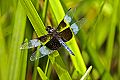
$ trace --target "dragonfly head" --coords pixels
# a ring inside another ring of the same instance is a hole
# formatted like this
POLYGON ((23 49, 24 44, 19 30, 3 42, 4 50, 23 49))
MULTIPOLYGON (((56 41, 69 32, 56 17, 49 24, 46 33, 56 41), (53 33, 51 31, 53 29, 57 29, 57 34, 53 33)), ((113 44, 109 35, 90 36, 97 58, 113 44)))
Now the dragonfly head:
POLYGON ((52 26, 47 26, 46 31, 49 33, 53 33, 54 32, 54 28, 50 27, 52 26))

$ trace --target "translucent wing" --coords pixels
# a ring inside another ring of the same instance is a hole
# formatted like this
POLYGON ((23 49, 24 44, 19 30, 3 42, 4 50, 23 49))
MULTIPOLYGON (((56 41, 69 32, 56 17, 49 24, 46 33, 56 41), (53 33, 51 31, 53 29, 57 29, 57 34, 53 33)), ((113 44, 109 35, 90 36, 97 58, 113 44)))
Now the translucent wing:
POLYGON ((73 9, 71 10, 71 7, 66 14, 64 18, 64 20, 65 22, 69 23, 70 27, 71 27, 74 34, 76 35, 80 29, 84 24, 88 20, 86 18, 83 18, 75 22, 74 23, 72 22, 73 21, 73 18, 76 11, 76 8, 73 9), (78 26, 80 26, 78 27, 78 26), (80 27, 80 28, 79 27, 80 27))
POLYGON ((71 10, 71 8, 70 8, 64 17, 64 20, 69 23, 71 23, 75 12, 76 12, 76 8, 75 8, 71 10))
POLYGON ((32 39, 34 40, 30 40, 27 44, 25 41, 20 47, 20 49, 28 49, 33 48, 39 46, 43 45, 42 44, 38 39, 32 39))
POLYGON ((76 11, 76 8, 72 10, 70 9, 72 8, 70 8, 64 17, 64 18, 59 24, 57 28, 57 31, 61 32, 59 31, 61 31, 67 26, 66 22, 69 23, 73 22, 72 21, 73 16, 75 11, 76 11))
POLYGON ((39 49, 40 55, 36 55, 36 52, 38 51, 36 51, 31 55, 30 60, 33 61, 43 57, 50 54, 51 53, 55 51, 56 50, 51 50, 46 47, 47 46, 43 46, 39 49))
POLYGON ((70 49, 64 42, 60 37, 59 39, 58 39, 61 44, 70 54, 74 55, 74 54, 70 49))
POLYGON ((74 34, 76 35, 81 28, 85 23, 87 20, 86 18, 83 18, 79 20, 74 23, 70 26, 74 34), (78 26, 79 26, 79 27, 78 28, 78 26))

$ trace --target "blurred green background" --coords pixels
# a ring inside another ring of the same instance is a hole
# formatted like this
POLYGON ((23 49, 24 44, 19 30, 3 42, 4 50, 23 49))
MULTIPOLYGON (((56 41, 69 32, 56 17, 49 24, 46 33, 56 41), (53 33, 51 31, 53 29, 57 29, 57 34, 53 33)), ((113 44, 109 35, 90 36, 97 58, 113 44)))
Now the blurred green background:
POLYGON ((0 80, 60 80, 82 80, 84 75, 84 80, 119 80, 120 78, 120 20, 120 1, 118 0, 0 0, 0 80), (58 27, 57 26, 63 18, 65 14, 69 8, 75 8, 77 5, 77 8, 74 19, 77 21, 79 19, 83 17, 87 19, 87 20, 83 26, 79 25, 81 28, 77 35, 72 38, 71 40, 66 43, 70 49, 74 52, 75 56, 69 55, 69 51, 68 53, 63 47, 48 56, 46 56, 35 61, 30 61, 30 59, 29 59, 31 55, 35 50, 35 49, 24 50, 20 50, 20 46, 25 40, 26 38, 26 42, 27 42, 32 39, 47 34, 45 30, 45 26, 50 25, 54 27, 58 27), (87 67, 92 66, 92 69, 90 69, 86 76, 85 76, 85 71, 89 68, 87 67))

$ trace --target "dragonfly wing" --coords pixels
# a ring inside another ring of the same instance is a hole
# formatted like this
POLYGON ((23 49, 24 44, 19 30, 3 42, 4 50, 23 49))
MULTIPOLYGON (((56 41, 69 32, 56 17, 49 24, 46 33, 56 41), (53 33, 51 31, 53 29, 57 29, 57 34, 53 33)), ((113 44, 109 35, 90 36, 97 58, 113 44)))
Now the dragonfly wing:
POLYGON ((87 20, 86 18, 79 19, 79 20, 73 23, 73 18, 76 11, 76 8, 75 8, 71 10, 71 7, 66 14, 64 18, 64 21, 68 23, 69 23, 69 24, 72 29, 74 34, 76 35, 80 29, 83 25, 87 20), (80 27, 80 28, 78 27, 79 25, 80 27))
POLYGON ((61 45, 57 39, 55 38, 57 37, 53 37, 52 39, 45 44, 46 47, 52 50, 56 50, 60 48, 61 46, 61 45))
POLYGON ((27 43, 28 42, 24 42, 20 47, 20 49, 28 49, 33 48, 39 46, 43 45, 42 44, 38 39, 34 39, 32 40, 31 40, 27 43))
POLYGON ((50 54, 51 53, 55 51, 56 50, 51 50, 46 47, 47 46, 43 46, 39 49, 39 53, 41 54, 37 55, 36 56, 37 51, 36 51, 31 55, 30 60, 33 61, 43 57, 50 54))
POLYGON ((67 26, 68 25, 64 22, 64 18, 59 24, 56 30, 60 32, 61 30, 67 26))
POLYGON ((61 44, 70 54, 74 55, 74 54, 71 49, 67 46, 61 38, 58 39, 61 44))
POLYGON ((72 37, 72 33, 69 27, 58 34, 60 35, 60 36, 63 41, 65 42, 69 41, 72 37))
POLYGON ((85 23, 87 20, 86 18, 83 18, 79 20, 74 23, 70 26, 74 34, 76 35, 81 28, 85 23), (78 27, 79 26, 81 27, 78 27))
POLYGON ((75 12, 76 12, 76 8, 75 8, 71 10, 71 8, 70 8, 64 17, 64 20, 69 23, 71 23, 75 12))
POLYGON ((70 24, 72 21, 73 15, 74 17, 74 13, 76 10, 76 8, 75 8, 71 10, 71 7, 67 12, 65 16, 64 17, 64 18, 59 24, 57 28, 57 31, 62 31, 67 25, 68 22, 70 24), (66 24, 66 22, 67 22, 67 23, 66 24))

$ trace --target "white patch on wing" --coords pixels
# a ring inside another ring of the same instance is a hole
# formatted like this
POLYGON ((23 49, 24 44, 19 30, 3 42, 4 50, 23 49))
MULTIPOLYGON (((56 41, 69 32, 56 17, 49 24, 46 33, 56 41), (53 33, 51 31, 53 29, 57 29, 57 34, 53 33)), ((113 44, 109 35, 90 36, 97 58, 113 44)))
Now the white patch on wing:
POLYGON ((30 40, 27 44, 26 42, 21 45, 20 48, 21 49, 28 49, 36 47, 41 45, 43 43, 40 43, 38 39, 32 39, 34 40, 30 40))
POLYGON ((81 26, 82 28, 85 23, 86 21, 87 23, 87 19, 85 18, 83 18, 79 20, 74 23, 70 26, 72 29, 75 35, 76 35, 81 28, 81 26), (79 26, 79 27, 78 28, 78 26, 79 26))
POLYGON ((70 16, 66 15, 64 18, 64 20, 68 22, 69 24, 72 20, 72 18, 70 16))
POLYGON ((54 51, 49 49, 45 46, 42 46, 40 49, 41 54, 46 55, 47 55, 53 52, 54 51))
POLYGON ((39 43, 38 39, 32 39, 34 40, 30 40, 31 44, 35 47, 39 46, 40 45, 40 41, 39 43))
POLYGON ((74 32, 75 35, 78 33, 79 29, 76 23, 74 23, 69 27, 71 27, 73 32, 74 32))
POLYGON ((39 50, 39 55, 36 55, 36 52, 38 51, 36 51, 31 55, 30 60, 33 61, 43 57, 50 54, 51 53, 55 51, 53 50, 51 50, 46 47, 47 46, 42 46, 39 50), (40 53, 41 53, 41 54, 40 55, 40 53))

